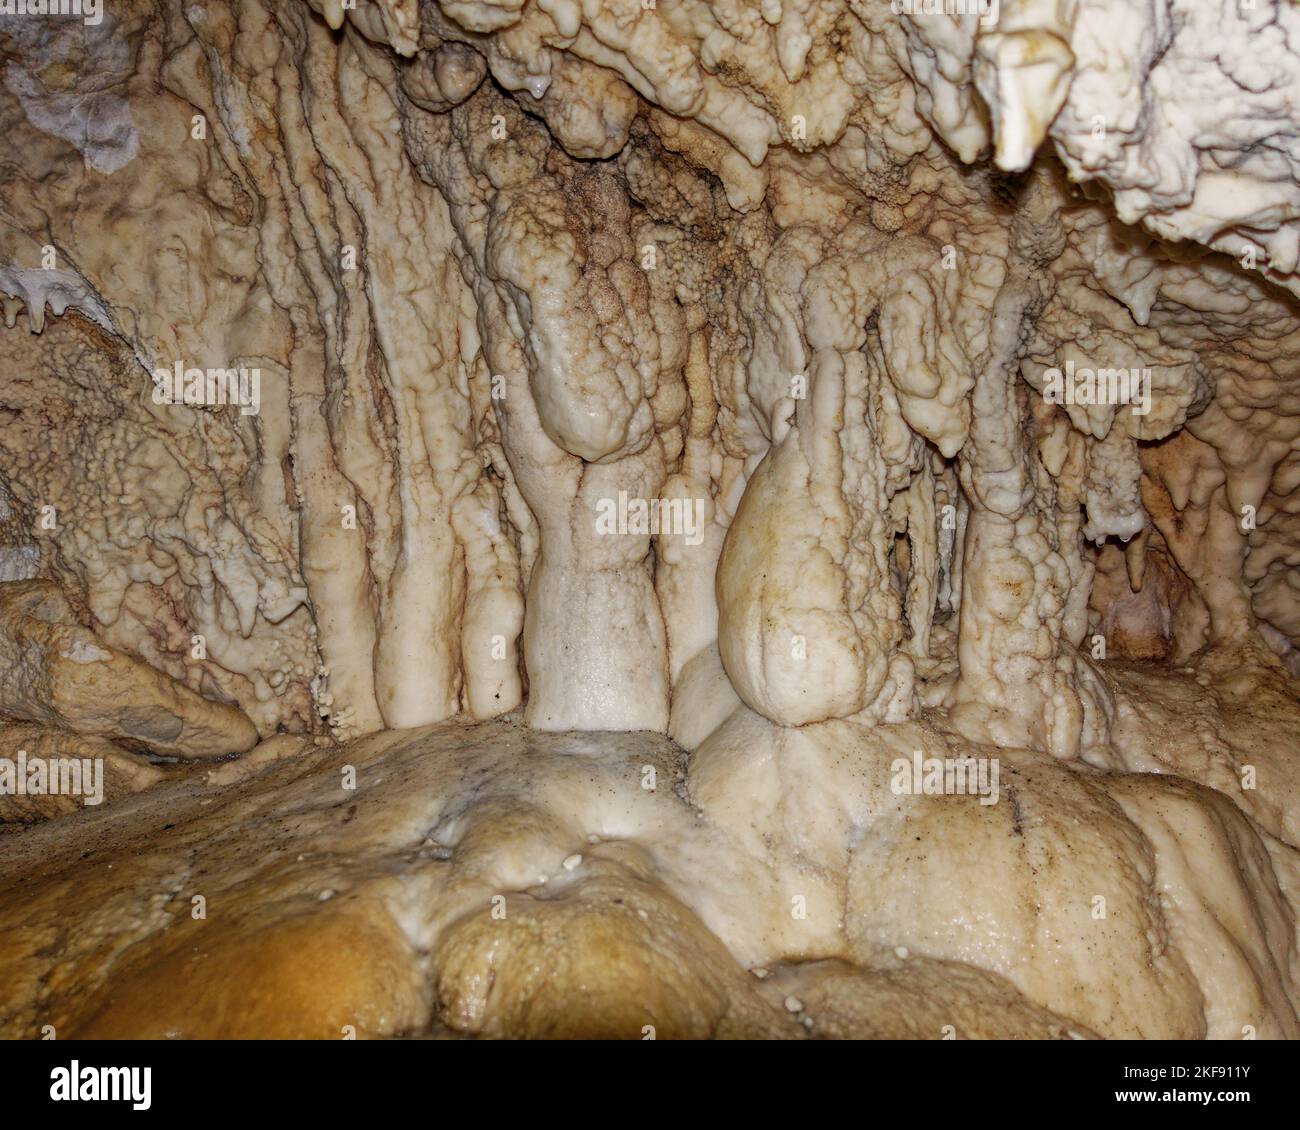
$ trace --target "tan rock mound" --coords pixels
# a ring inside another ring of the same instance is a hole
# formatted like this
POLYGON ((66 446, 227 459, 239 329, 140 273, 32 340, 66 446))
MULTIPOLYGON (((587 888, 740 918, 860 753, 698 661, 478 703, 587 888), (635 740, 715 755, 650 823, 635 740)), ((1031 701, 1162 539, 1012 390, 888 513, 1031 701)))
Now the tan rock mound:
POLYGON ((21 724, 0 728, 0 832, 65 815, 85 806, 93 808, 149 787, 164 778, 167 771, 131 754, 102 738, 86 737, 33 724, 21 724))
POLYGON ((252 749, 259 737, 253 723, 236 706, 212 702, 134 657, 108 646, 78 624, 64 595, 52 581, 34 580, 0 584, 0 715, 128 743, 155 753, 187 759, 223 756, 252 749))

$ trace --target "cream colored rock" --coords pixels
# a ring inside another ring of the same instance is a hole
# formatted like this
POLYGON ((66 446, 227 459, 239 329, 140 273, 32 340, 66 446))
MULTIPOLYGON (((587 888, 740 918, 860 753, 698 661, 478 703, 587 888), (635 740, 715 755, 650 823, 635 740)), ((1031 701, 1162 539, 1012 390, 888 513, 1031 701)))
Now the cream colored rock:
POLYGON ((19 723, 0 726, 0 779, 5 784, 0 793, 0 830, 11 831, 17 826, 39 822, 116 801, 166 780, 168 771, 104 739, 79 735, 41 725, 19 723), (20 773, 25 778, 20 792, 18 781, 20 773), (33 773, 33 764, 40 762, 42 767, 33 773))
POLYGON ((223 756, 246 751, 256 744, 257 734, 250 720, 235 706, 209 701, 131 656, 107 646, 77 623, 63 593, 51 582, 29 581, 0 584, 0 713, 89 736, 98 736, 126 742, 159 754, 188 759, 223 756))
POLYGON ((0 797, 22 819, 51 818, 0 843, 0 870, 47 848, 68 866, 0 907, 0 982, 17 986, 8 1025, 31 1035, 45 1014, 84 1034, 363 1035, 840 1036, 1175 1036, 1295 1035, 1295 676, 1300 673, 1300 200, 1296 188, 1300 9, 1284 0, 1006 0, 981 16, 891 3, 517 0, 221 0, 172 6, 119 0, 99 24, 0 17, 0 314, 0 580, 67 595, 50 619, 12 613, 0 685, 33 725, 6 730, 43 749, 100 749, 113 782, 103 807, 0 797), (998 800, 892 792, 892 762, 917 750, 1002 767, 998 800), (65 930, 73 840, 101 836, 114 867, 65 930), (81 730, 169 756, 248 755, 216 766, 158 769, 81 730), (198 985, 190 1011, 159 1004, 155 986, 198 985), (211 932, 182 919, 193 897, 209 899, 211 932), (205 379, 257 373, 251 398, 205 379), (46 977, 57 936, 68 980, 46 977), (169 373, 205 377, 165 396, 169 373))
MULTIPOLYGON (((959 1037, 1236 1036, 1247 1023, 1263 1038, 1295 1035, 1294 917, 1286 900, 1299 878, 1295 849, 1259 830, 1222 794, 1184 779, 1119 771, 1084 774, 1041 753, 992 750, 920 724, 780 727, 741 707, 684 766, 674 745, 652 734, 540 734, 510 720, 376 735, 340 747, 266 748, 243 775, 186 771, 117 807, 92 808, 0 840, 0 878, 40 858, 43 881, 0 885, 0 972, 8 989, 0 1030, 29 1036, 49 1022, 66 1035, 134 1037, 332 1037, 351 1024, 359 1036, 646 1037, 927 1037, 955 1025, 959 1037), (898 760, 917 748, 934 755, 1002 758, 995 804, 974 795, 909 795, 896 789, 898 760), (158 986, 184 985, 185 1010, 159 1000, 158 986)), ((1155 732, 1178 716, 1165 691, 1156 703, 1155 732)), ((1159 755, 1185 755, 1198 739, 1179 734, 1159 755)), ((1289 779, 1276 779, 1266 793, 1292 809, 1289 779)))

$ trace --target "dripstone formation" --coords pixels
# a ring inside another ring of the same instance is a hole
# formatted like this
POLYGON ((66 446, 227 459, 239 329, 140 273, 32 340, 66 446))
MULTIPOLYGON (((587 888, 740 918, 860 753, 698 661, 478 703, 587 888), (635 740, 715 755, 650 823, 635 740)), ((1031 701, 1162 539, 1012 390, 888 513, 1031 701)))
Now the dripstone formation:
POLYGON ((1288 0, 1007 0, 964 7, 881 0, 110 0, 72 14, 0 13, 0 1036, 225 1036, 778 1037, 1294 1037, 1300 1026, 1300 7, 1288 0), (71 763, 102 784, 98 800, 72 784, 71 763))

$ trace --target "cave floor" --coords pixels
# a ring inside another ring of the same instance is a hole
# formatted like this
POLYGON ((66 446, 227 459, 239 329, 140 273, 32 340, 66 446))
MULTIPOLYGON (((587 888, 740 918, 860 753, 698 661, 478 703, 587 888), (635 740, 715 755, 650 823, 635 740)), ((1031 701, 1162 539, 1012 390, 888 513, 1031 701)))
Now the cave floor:
POLYGON ((1191 675, 1114 665, 1122 766, 1065 765, 1032 751, 964 749, 937 712, 918 722, 872 729, 835 723, 783 732, 742 710, 691 759, 665 737, 643 733, 538 733, 513 719, 382 732, 346 744, 280 735, 235 762, 169 767, 144 791, 0 835, 0 1035, 93 1037, 836 1037, 1086 1037, 1092 1035, 1221 1035, 1250 1022, 1264 1035, 1294 1035, 1295 899, 1297 891, 1294 683, 1268 677, 1212 695, 1191 675), (981 805, 975 796, 899 796, 889 785, 896 760, 915 748, 1000 759, 1002 804, 981 805), (1236 789, 1245 760, 1257 766, 1258 788, 1236 789), (1097 891, 1109 902, 1109 916, 1095 917, 1097 891))

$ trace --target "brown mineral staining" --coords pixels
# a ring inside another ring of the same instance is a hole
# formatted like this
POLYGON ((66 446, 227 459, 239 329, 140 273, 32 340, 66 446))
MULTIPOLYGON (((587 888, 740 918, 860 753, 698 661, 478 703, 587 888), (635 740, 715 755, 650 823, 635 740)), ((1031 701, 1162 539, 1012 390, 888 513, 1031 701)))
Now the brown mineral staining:
POLYGON ((0 1034, 165 1037, 1191 1037, 1296 1037, 1300 695, 1300 227, 1298 6, 1206 0, 1005 3, 993 22, 842 2, 609 2, 250 0, 184 6, 121 0, 96 24, 1 17, 0 443, 0 1034), (201 379, 178 397, 156 395, 155 372, 259 373, 256 405, 227 404, 201 379), (997 794, 906 787, 913 762, 999 770, 997 794))
POLYGON ((157 754, 188 759, 218 757, 250 750, 257 742, 257 730, 239 708, 207 700, 175 680, 131 656, 109 647, 77 623, 64 596, 53 582, 32 580, 0 585, 0 666, 5 671, 0 683, 0 714, 81 734, 108 738, 157 754))

